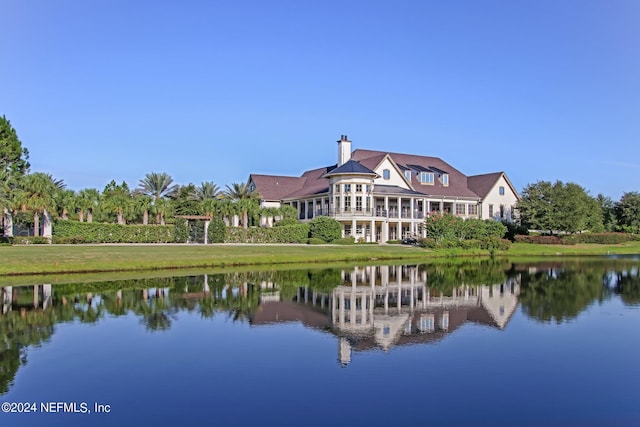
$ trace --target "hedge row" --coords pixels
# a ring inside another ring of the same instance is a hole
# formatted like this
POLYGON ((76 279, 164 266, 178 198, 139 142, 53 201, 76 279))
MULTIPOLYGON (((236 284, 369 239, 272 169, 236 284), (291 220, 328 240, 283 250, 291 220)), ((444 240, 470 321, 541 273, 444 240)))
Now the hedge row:
POLYGON ((54 230, 53 243, 163 243, 171 243, 175 242, 175 227, 172 225, 128 225, 80 222, 72 221, 59 221, 54 224, 54 230))
POLYGON ((545 236, 523 235, 515 235, 515 242, 541 244, 572 245, 581 243, 598 244, 618 244, 626 242, 640 240, 640 236, 632 234, 622 233, 585 233, 581 234, 575 234, 560 236, 545 236))
POLYGON ((418 245, 422 247, 433 249, 462 248, 460 249, 484 249, 492 252, 496 250, 505 251, 509 249, 511 245, 511 241, 507 239, 502 239, 494 236, 481 239, 469 239, 465 240, 451 239, 438 240, 431 238, 418 239, 418 245))
POLYGON ((309 236, 309 224, 296 224, 292 225, 268 228, 227 228, 225 238, 225 242, 232 243, 307 243, 309 236))
POLYGON ((49 239, 41 236, 16 236, 12 237, 0 237, 0 243, 5 244, 21 245, 34 244, 46 244, 50 243, 49 239))

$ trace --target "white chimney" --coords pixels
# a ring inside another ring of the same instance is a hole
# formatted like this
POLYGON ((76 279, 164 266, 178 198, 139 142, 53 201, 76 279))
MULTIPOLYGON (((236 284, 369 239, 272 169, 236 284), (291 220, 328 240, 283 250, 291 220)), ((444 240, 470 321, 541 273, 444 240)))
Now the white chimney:
POLYGON ((350 160, 351 156, 351 141, 347 139, 347 135, 341 135, 341 137, 338 141, 338 167, 344 164, 350 160))

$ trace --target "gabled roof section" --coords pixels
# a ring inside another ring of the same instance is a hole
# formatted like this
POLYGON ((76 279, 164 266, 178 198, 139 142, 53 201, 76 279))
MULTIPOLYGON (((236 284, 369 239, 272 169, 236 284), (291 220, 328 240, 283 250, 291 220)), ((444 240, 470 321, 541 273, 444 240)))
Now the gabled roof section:
POLYGON ((378 176, 378 174, 365 166, 354 160, 350 160, 342 165, 324 174, 324 177, 328 177, 336 175, 363 175, 378 176))
POLYGON ((426 156, 369 150, 357 149, 352 153, 352 158, 369 167, 371 163, 388 156, 393 160, 395 164, 416 170, 420 167, 438 173, 445 173, 449 174, 449 185, 445 186, 438 180, 432 185, 425 185, 420 182, 416 174, 411 174, 411 178, 410 183, 413 189, 423 194, 434 196, 473 198, 478 198, 478 195, 467 186, 467 176, 439 158, 426 156))
POLYGON ((302 177, 278 176, 270 175, 250 174, 249 181, 255 185, 255 190, 260 195, 261 199, 271 201, 279 201, 287 195, 292 193, 302 188, 305 184, 306 178, 302 177))
POLYGON ((471 176, 468 177, 468 184, 469 188, 482 198, 486 197, 502 176, 518 199, 520 198, 518 193, 509 180, 504 172, 495 172, 491 173, 471 176))

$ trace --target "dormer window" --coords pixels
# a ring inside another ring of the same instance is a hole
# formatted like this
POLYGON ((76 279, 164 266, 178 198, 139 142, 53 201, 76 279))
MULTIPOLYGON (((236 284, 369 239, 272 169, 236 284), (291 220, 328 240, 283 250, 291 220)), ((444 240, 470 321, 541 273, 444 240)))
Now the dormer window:
POLYGON ((405 170, 404 172, 405 176, 408 181, 411 181, 411 170, 405 170))
POLYGON ((390 178, 390 170, 388 169, 384 169, 383 172, 383 179, 385 180, 389 180, 390 178))
POLYGON ((444 186, 448 186, 449 184, 449 174, 443 174, 441 178, 443 187, 444 186))
POLYGON ((434 182, 434 174, 430 172, 420 172, 420 182, 423 184, 433 184, 434 182))

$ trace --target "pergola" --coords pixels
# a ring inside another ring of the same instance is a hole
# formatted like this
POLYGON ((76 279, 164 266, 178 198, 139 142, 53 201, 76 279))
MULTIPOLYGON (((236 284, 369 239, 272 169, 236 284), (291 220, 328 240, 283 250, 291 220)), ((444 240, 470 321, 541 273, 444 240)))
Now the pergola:
POLYGON ((210 224, 211 218, 211 216, 205 215, 176 215, 175 218, 179 218, 186 219, 188 223, 191 220, 200 220, 204 221, 204 244, 208 244, 208 228, 210 224))

